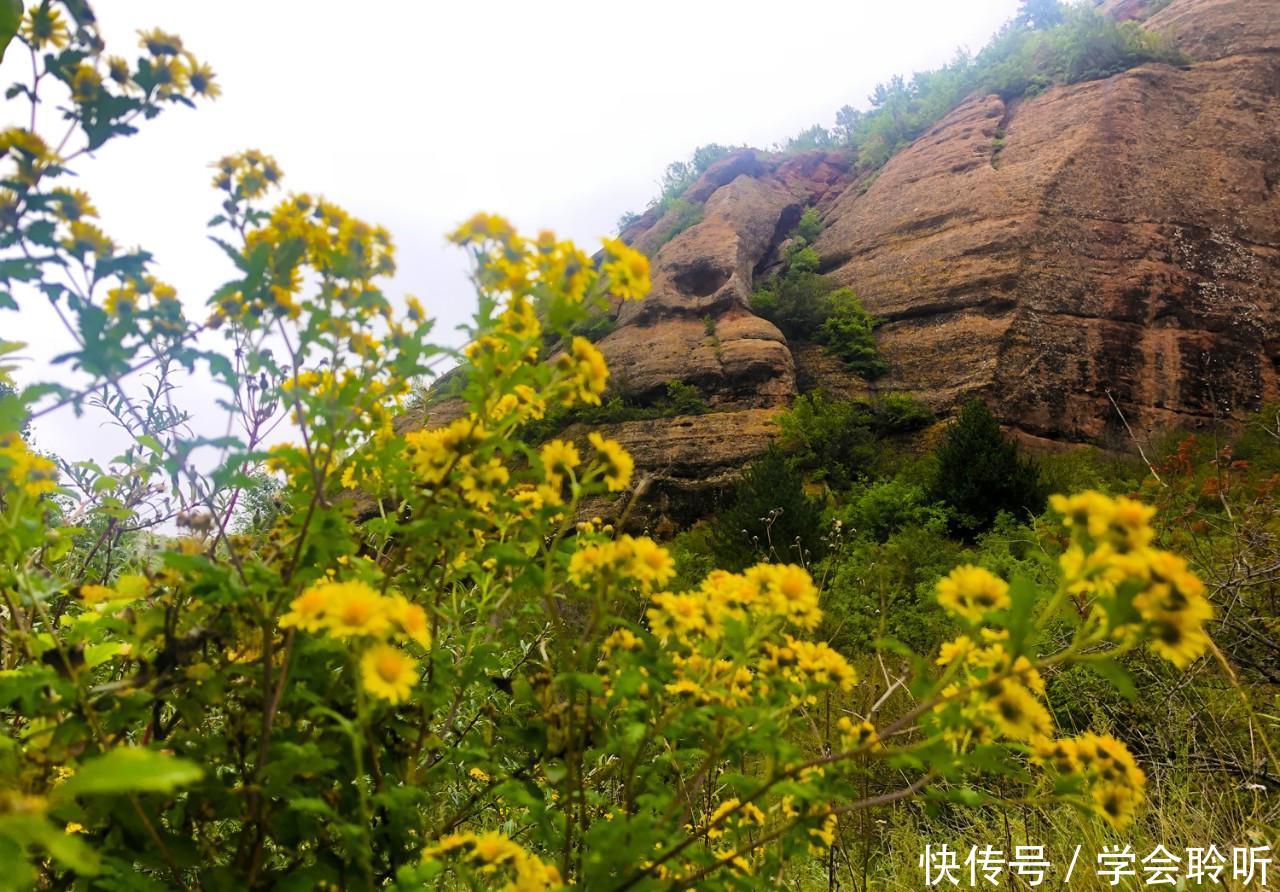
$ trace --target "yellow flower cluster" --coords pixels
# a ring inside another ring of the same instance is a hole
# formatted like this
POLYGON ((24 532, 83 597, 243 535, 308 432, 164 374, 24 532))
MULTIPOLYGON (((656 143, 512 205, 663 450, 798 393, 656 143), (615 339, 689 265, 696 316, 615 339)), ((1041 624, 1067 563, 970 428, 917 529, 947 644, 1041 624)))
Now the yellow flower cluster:
POLYGON ((651 288, 650 273, 647 259, 640 253, 632 249, 619 239, 613 238, 606 238, 603 243, 605 259, 601 270, 609 282, 610 294, 623 300, 644 298, 651 288))
POLYGON ((1108 735, 1087 733, 1073 738, 1041 738, 1034 741, 1033 751, 1036 761, 1060 774, 1080 777, 1088 785, 1093 809, 1118 829, 1123 829, 1131 822, 1137 809, 1145 799, 1145 775, 1123 743, 1108 735))
POLYGON ((654 596, 647 614, 652 630, 661 639, 675 638, 685 642, 703 636, 715 640, 723 635, 725 622, 729 620, 741 621, 749 615, 759 618, 777 617, 806 629, 815 628, 821 619, 818 591, 807 571, 796 565, 759 564, 738 575, 718 570, 709 574, 698 589, 682 593, 665 592, 654 596))
POLYGON ((416 475, 422 482, 432 485, 440 484, 455 467, 463 456, 467 455, 483 442, 488 436, 483 424, 473 416, 469 415, 458 419, 443 427, 416 431, 406 434, 405 439, 410 449, 411 458, 416 475))
MULTIPOLYGON (((466 347, 465 354, 477 370, 500 379, 513 377, 521 367, 537 362, 543 345, 540 337, 545 319, 561 327, 584 306, 603 310, 606 294, 622 299, 640 299, 650 290, 648 260, 617 239, 606 240, 599 269, 571 242, 557 240, 553 233, 543 232, 533 241, 520 236, 508 221, 495 215, 481 213, 462 225, 450 237, 455 243, 472 249, 476 263, 474 278, 481 290, 491 296, 493 308, 501 308, 493 325, 466 347)), ((558 376, 541 396, 561 400, 567 407, 576 403, 599 404, 609 382, 608 366, 599 350, 585 337, 572 337, 549 361, 558 376)))
POLYGON ((423 852, 423 861, 440 861, 447 856, 459 857, 477 868, 480 873, 487 876, 503 870, 510 880, 500 888, 501 892, 550 892, 561 887, 563 882, 557 867, 547 864, 501 833, 494 831, 480 834, 470 832, 447 835, 423 852))
POLYGON ((0 131, 0 156, 4 156, 16 166, 13 172, 6 172, 5 179, 11 178, 21 185, 28 186, 34 184, 51 164, 59 159, 38 134, 19 127, 11 127, 0 131))
POLYGON ((1190 664, 1208 648, 1209 638, 1204 626, 1214 614, 1202 583, 1179 556, 1150 546, 1155 534, 1150 525, 1155 509, 1125 497, 1113 498, 1092 491, 1070 496, 1053 495, 1051 505, 1071 534, 1071 543, 1059 560, 1067 591, 1091 608, 1093 618, 1104 624, 1119 641, 1134 640, 1145 631, 1152 651, 1180 668, 1190 664))
POLYGON ((739 828, 763 827, 766 822, 765 814, 753 803, 743 803, 737 798, 730 798, 720 803, 707 820, 706 838, 714 840, 720 838, 732 829, 739 828))
POLYGON ((664 689, 673 696, 692 699, 700 703, 718 703, 733 707, 750 700, 754 692, 764 695, 768 690, 768 681, 760 679, 751 669, 735 660, 722 658, 710 659, 696 652, 686 656, 678 653, 673 655, 676 680, 665 685, 664 689))
MULTIPOLYGON (((1025 656, 1012 657, 1005 646, 1006 632, 983 628, 980 643, 966 634, 942 645, 937 664, 961 675, 941 692, 946 701, 959 700, 963 725, 948 730, 948 737, 959 750, 970 743, 980 743, 990 739, 993 732, 1007 739, 1025 742, 1053 734, 1052 719, 1043 701, 1045 686, 1042 676, 1025 656)), ((947 708, 944 702, 937 709, 947 708)))
POLYGON ((579 585, 590 585, 593 581, 606 577, 635 579, 646 592, 665 585, 675 573, 675 563, 669 552, 647 537, 636 537, 622 535, 610 541, 584 543, 571 555, 568 574, 579 585))
MULTIPOLYGON (((296 318, 301 311, 298 298, 305 282, 304 271, 309 269, 319 277, 320 304, 338 304, 359 323, 381 316, 390 323, 390 308, 370 280, 395 272, 394 249, 388 230, 353 217, 342 208, 321 198, 299 193, 278 203, 262 224, 251 229, 244 235, 247 256, 263 250, 272 258, 264 273, 265 296, 250 300, 240 293, 222 294, 217 300, 215 321, 230 317, 245 321, 264 312, 296 318)), ((282 178, 281 170, 272 158, 254 149, 219 160, 213 186, 228 193, 231 204, 260 198, 282 178)), ((322 329, 339 336, 356 338, 349 346, 363 357, 372 341, 363 333, 353 331, 348 317, 325 318, 322 329)))
POLYGON ((762 672, 769 674, 780 673, 783 677, 802 688, 834 686, 848 692, 857 682, 857 673, 841 654, 831 648, 824 642, 810 642, 787 635, 784 644, 778 645, 766 642, 764 646, 765 657, 761 665, 762 672))
POLYGON ((146 310, 149 314, 155 331, 172 335, 179 335, 186 329, 186 322, 174 286, 160 281, 149 275, 127 279, 121 286, 108 290, 104 305, 105 312, 116 318, 126 317, 141 310, 146 310))
POLYGON ((847 751, 857 749, 875 750, 882 747, 878 734, 873 724, 868 719, 856 722, 847 716, 841 716, 837 722, 837 730, 840 734, 842 748, 847 751))
MULTIPOLYGON (((216 171, 213 182, 215 188, 249 200, 260 198, 272 187, 278 184, 283 175, 281 169, 273 157, 252 149, 234 155, 224 156, 215 165, 216 171)), ((277 224, 279 208, 272 215, 272 223, 277 224)))
POLYGON ((566 403, 571 405, 575 402, 598 405, 607 386, 609 373, 605 360, 597 348, 584 337, 574 337, 568 350, 560 354, 555 363, 556 368, 565 375, 571 383, 567 395, 566 403))
MULTIPOLYGON (((474 247, 479 259, 478 283, 485 288, 501 292, 514 292, 532 289, 542 285, 564 294, 574 301, 582 301, 595 285, 598 275, 590 260, 570 242, 557 240, 551 232, 542 232, 533 242, 521 237, 506 219, 493 214, 479 213, 455 230, 449 237, 455 244, 474 247)), ((651 288, 648 259, 618 239, 605 239, 601 271, 609 292, 623 300, 643 298, 651 288)))
POLYGON ((54 462, 31 451, 24 440, 16 433, 0 435, 0 472, 11 486, 29 496, 38 497, 52 493, 57 489, 57 468, 54 462))
POLYGON ((937 583, 937 595, 939 603, 947 610, 972 622, 979 622, 990 613, 1008 607, 1010 602, 1007 583, 985 569, 971 565, 960 565, 937 583))
POLYGON ((624 491, 629 485, 634 469, 634 462, 631 456, 617 441, 605 438, 597 432, 591 432, 588 436, 588 442, 597 450, 598 456, 603 463, 602 475, 608 489, 612 492, 624 491))
POLYGON ((373 695, 394 704, 407 699, 418 677, 418 662, 390 642, 391 639, 415 642, 423 648, 430 647, 431 635, 427 614, 422 607, 399 595, 385 596, 362 581, 337 582, 327 581, 309 587, 291 602, 289 611, 280 617, 279 626, 310 632, 322 631, 335 638, 356 640, 364 649, 360 659, 361 678, 364 689, 373 695))

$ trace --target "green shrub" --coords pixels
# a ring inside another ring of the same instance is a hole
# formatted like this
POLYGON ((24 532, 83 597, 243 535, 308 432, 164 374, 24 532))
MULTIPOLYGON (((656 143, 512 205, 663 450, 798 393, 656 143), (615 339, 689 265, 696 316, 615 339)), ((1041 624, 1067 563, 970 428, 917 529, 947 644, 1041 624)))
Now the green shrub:
POLYGON ((1037 464, 1045 491, 1049 493, 1065 493, 1092 489, 1113 494, 1122 494, 1136 489, 1139 480, 1149 472, 1135 457, 1112 455, 1090 446, 1038 457, 1037 464))
POLYGON ((880 430, 892 433, 898 433, 918 430, 928 425, 933 419, 932 412, 913 395, 901 392, 890 392, 878 396, 874 404, 880 430))
POLYGON ((804 210, 791 235, 807 243, 813 243, 821 233, 824 227, 820 216, 816 208, 810 206, 804 210))
POLYGON ((788 140, 780 147, 782 152, 791 153, 797 153, 821 149, 831 148, 837 145, 836 134, 819 124, 814 124, 788 140))
POLYGON ((666 545, 676 564, 676 574, 669 583, 668 587, 674 591, 690 590, 697 587, 716 566, 713 556, 712 535, 711 526, 704 522, 700 522, 674 536, 666 545))
POLYGON ((620 233, 641 219, 641 214, 631 211, 626 211, 620 215, 616 223, 616 231, 620 233))
POLYGON ((1021 457, 1015 443, 1005 437, 996 419, 984 403, 975 399, 965 405, 936 448, 937 469, 930 491, 930 498, 948 504, 953 512, 953 529, 962 536, 972 537, 989 528, 1002 510, 1020 517, 1039 514, 1044 508, 1046 496, 1035 464, 1021 457))
MULTIPOLYGON (((898 75, 875 87, 868 112, 845 106, 836 113, 836 127, 829 133, 834 141, 857 152, 858 163, 871 170, 883 164, 901 147, 908 144, 974 93, 997 93, 1007 100, 1037 93, 1055 83, 1068 83, 1107 76, 1150 61, 1179 63, 1183 59, 1164 39, 1147 31, 1135 22, 1118 23, 1087 6, 1069 6, 1050 0, 1036 0, 1024 3, 1018 15, 1004 26, 975 57, 961 50, 951 62, 933 71, 915 73, 909 80, 898 75)), ((814 132, 807 131, 791 143, 808 148, 814 132)))
POLYGON ((785 254, 783 270, 756 290, 751 299, 751 307, 756 314, 773 322, 789 340, 814 341, 842 359, 850 370, 868 379, 875 379, 888 369, 878 352, 873 332, 878 322, 863 307, 852 289, 838 287, 819 273, 820 256, 808 243, 820 233, 822 223, 815 210, 807 209, 790 235, 792 242, 785 254))
POLYGON ((830 293, 827 298, 830 309, 817 333, 816 339, 832 353, 841 358, 847 368, 867 379, 873 379, 887 372, 887 364, 879 354, 873 331, 878 322, 863 308, 852 289, 842 288, 830 293))
POLYGON ((1053 74, 1069 83, 1106 77, 1150 61, 1179 62, 1182 58, 1159 36, 1147 31, 1134 21, 1117 22, 1092 10, 1072 9, 1063 24, 1046 33, 1045 39, 1053 54, 1053 74))
POLYGON ((655 399, 647 398, 625 389, 604 400, 600 405, 581 404, 549 412, 542 419, 529 422, 519 433, 524 442, 535 444, 543 442, 576 423, 594 426, 624 422, 704 414, 710 410, 698 387, 678 381, 668 381, 665 386, 664 395, 655 399))
POLYGON ((826 550, 821 533, 820 509, 807 496, 804 489, 804 478, 777 446, 771 445, 764 455, 752 462, 729 496, 726 506, 711 521, 711 546, 718 566, 736 570, 760 560, 808 565, 826 550))
POLYGON ((821 392, 798 396, 787 412, 780 416, 780 443, 790 454, 794 465, 815 480, 825 482, 833 488, 845 488, 856 479, 868 477, 885 470, 885 462, 893 452, 884 448, 882 438, 918 429, 928 422, 929 414, 916 400, 906 394, 892 394, 872 400, 860 399, 853 400, 833 398, 821 392))
MULTIPOLYGON (((649 201, 649 209, 661 206, 664 211, 669 210, 672 202, 680 198, 683 194, 711 164, 735 150, 733 147, 712 143, 697 147, 688 161, 680 160, 668 164, 659 183, 659 194, 649 201)), ((627 211, 619 218, 618 227, 619 231, 639 219, 640 215, 627 211)))
POLYGON ((652 250, 656 251, 660 247, 668 242, 703 219, 704 211, 702 205, 679 198, 664 199, 661 205, 664 213, 662 220, 666 221, 657 236, 652 250))
POLYGON ((672 416, 705 414, 709 408, 699 388, 693 385, 678 381, 667 382, 666 389, 666 396, 655 405, 664 411, 669 411, 672 416))
POLYGON ((617 329, 617 321, 609 312, 597 312, 590 315, 571 329, 573 335, 583 337, 592 342, 598 342, 617 329))
POLYGON ((935 653, 941 641, 949 635, 954 626, 937 602, 934 585, 955 564, 970 557, 960 545, 935 526, 906 526, 882 542, 862 538, 826 560, 821 569, 826 578, 823 633, 835 648, 852 653, 863 650, 877 639, 888 638, 902 642, 917 654, 935 653))
POLYGON ((914 526, 940 533, 946 532, 948 517, 945 508, 928 500, 924 486, 899 478, 893 478, 856 487, 850 494, 846 505, 838 514, 842 526, 848 533, 864 539, 882 543, 903 528, 914 526))

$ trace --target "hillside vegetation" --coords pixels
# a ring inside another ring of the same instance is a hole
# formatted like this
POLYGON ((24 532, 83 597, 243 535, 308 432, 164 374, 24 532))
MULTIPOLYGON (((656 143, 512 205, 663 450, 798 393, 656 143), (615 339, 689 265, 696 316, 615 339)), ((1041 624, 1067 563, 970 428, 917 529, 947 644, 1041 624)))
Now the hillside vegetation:
MULTIPOLYGON (((997 94, 1007 100, 1036 94, 1055 84, 1100 79, 1148 62, 1183 63, 1185 58, 1165 40, 1133 21, 1118 22, 1101 13, 1091 0, 1026 0, 1017 14, 975 55, 960 49, 952 61, 938 69, 893 78, 877 85, 863 109, 848 104, 837 110, 833 127, 816 124, 775 146, 776 151, 795 153, 819 149, 848 151, 866 171, 875 170, 973 94, 997 94)), ((649 204, 666 210, 677 207, 685 190, 713 163, 732 149, 717 143, 697 147, 689 160, 672 162, 663 173, 659 195, 649 204)), ((640 217, 628 213, 619 220, 620 231, 640 217)), ((683 218, 695 220, 696 208, 683 209, 683 218)))

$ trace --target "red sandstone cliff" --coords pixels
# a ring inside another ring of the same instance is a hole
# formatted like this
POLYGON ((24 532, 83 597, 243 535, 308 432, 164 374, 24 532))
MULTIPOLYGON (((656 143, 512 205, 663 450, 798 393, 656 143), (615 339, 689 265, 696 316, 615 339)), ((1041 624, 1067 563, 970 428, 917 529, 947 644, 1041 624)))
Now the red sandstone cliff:
POLYGON ((1040 95, 1007 103, 995 96, 972 96, 870 177, 837 153, 781 157, 743 149, 712 166, 684 195, 705 205, 703 220, 662 245, 658 240, 668 224, 652 210, 622 234, 652 257, 654 287, 646 301, 621 307, 617 328, 599 343, 617 380, 631 393, 659 393, 671 379, 699 385, 713 410, 712 414, 613 425, 608 432, 632 450, 662 496, 717 485, 763 449, 774 430, 771 418, 804 387, 857 393, 864 385, 812 345, 790 345, 775 326, 750 311, 752 285, 806 205, 817 206, 827 227, 816 244, 826 273, 857 291, 867 309, 885 321, 877 336, 890 370, 876 387, 912 392, 940 412, 975 394, 987 398, 1007 425, 1027 436, 1072 441, 1111 439, 1121 423, 1112 400, 1139 431, 1196 424, 1280 399, 1280 8, 1279 0, 1176 0, 1147 18, 1148 0, 1108 0, 1104 7, 1115 17, 1145 17, 1146 28, 1165 34, 1193 61, 1184 67, 1149 64, 1100 80, 1050 88, 1040 95))

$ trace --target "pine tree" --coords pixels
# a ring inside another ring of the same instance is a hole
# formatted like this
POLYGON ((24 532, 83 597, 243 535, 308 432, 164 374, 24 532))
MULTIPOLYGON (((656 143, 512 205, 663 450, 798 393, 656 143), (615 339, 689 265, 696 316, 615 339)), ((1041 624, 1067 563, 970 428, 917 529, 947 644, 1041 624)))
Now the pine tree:
POLYGON ((999 512, 1006 511, 1019 516, 1037 514, 1043 510, 1046 498, 1036 465, 1019 455, 1016 444, 1004 436, 995 417, 983 402, 975 399, 965 404, 935 450, 937 467, 930 494, 932 498, 949 506, 953 512, 952 524, 956 532, 967 537, 972 537, 990 527, 999 512))
POLYGON ((765 454, 752 463, 736 486, 727 507, 718 513, 712 528, 712 546, 720 566, 732 570, 740 570, 759 560, 787 563, 801 563, 817 557, 822 549, 820 511, 804 493, 804 476, 793 467, 782 450, 772 445, 765 454))

